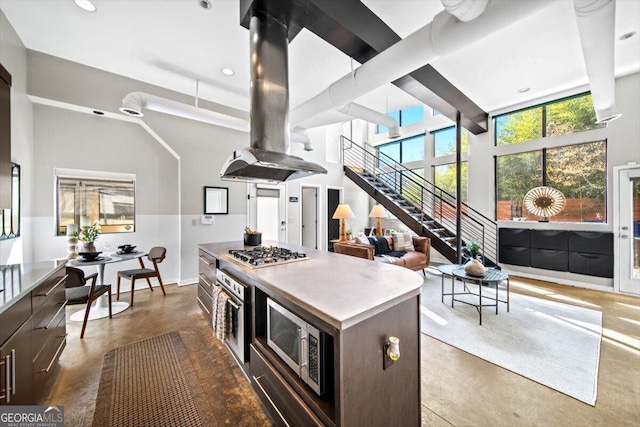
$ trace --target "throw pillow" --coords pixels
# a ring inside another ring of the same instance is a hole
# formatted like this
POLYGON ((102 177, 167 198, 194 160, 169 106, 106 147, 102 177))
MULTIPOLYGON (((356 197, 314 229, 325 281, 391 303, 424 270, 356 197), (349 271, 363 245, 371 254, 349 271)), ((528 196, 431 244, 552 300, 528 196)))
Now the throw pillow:
MULTIPOLYGON (((407 251, 415 251, 415 248, 414 248, 412 236, 411 237, 410 233, 405 233, 404 236, 404 250, 407 251)), ((396 250, 402 250, 401 248, 397 247, 396 246, 396 250)), ((394 240, 394 244, 395 246, 395 242, 394 240)))
POLYGON ((393 240, 394 250, 398 251, 399 250, 405 250, 405 241, 404 234, 397 233, 393 233, 392 236, 393 240))
POLYGON ((363 244, 370 244, 370 243, 367 237, 363 234, 361 235, 356 236, 356 243, 363 244))

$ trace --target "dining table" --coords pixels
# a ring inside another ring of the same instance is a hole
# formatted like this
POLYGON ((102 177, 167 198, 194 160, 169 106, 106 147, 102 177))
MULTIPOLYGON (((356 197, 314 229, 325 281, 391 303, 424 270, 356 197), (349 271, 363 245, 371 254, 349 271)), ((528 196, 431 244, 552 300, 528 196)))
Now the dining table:
MULTIPOLYGON (((135 251, 126 253, 118 252, 105 253, 94 260, 84 261, 80 258, 72 259, 67 262, 67 265, 74 267, 81 267, 96 266, 98 274, 98 284, 104 285, 104 273, 106 265, 140 258, 148 254, 144 251, 135 251)), ((93 320, 103 318, 109 316, 108 301, 108 294, 105 293, 98 298, 90 310, 88 320, 93 320)), ((122 301, 112 301, 112 316, 125 310, 129 307, 129 303, 122 301)), ((84 321, 85 310, 81 310, 69 316, 72 321, 84 321)))

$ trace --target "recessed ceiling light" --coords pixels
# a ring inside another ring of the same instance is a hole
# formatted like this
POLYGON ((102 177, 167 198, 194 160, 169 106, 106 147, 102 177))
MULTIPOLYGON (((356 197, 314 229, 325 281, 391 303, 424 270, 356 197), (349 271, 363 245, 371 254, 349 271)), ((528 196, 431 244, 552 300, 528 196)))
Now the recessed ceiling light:
POLYGON ((222 68, 221 70, 222 74, 226 75, 227 76, 231 76, 235 74, 233 70, 229 68, 222 68))
POLYGON ((77 6, 86 11, 91 12, 95 12, 97 9, 95 5, 89 0, 74 0, 74 2, 77 6))
POLYGON ((530 87, 523 87, 517 90, 519 91, 517 92, 521 93, 525 93, 529 91, 530 89, 530 87))
POLYGON ((210 1, 208 0, 198 0, 198 4, 204 9, 207 10, 211 9, 212 6, 210 1))
POLYGON ((623 41, 628 39, 634 36, 636 33, 635 31, 631 31, 631 32, 626 33, 619 37, 619 40, 623 41))

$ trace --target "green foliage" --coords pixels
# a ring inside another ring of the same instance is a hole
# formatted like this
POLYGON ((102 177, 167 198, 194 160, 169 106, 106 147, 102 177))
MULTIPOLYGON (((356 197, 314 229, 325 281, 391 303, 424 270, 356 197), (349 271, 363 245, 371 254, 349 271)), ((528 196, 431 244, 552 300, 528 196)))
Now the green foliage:
POLYGON ((80 232, 75 232, 74 235, 78 240, 89 243, 94 243, 98 238, 100 233, 100 229, 98 223, 96 223, 88 227, 83 228, 80 232))
MULTIPOLYGON (((440 165, 435 167, 434 174, 434 184, 438 187, 455 197, 456 193, 456 164, 447 164, 445 165, 440 165)), ((468 174, 468 163, 464 161, 461 165, 462 195, 462 201, 467 202, 468 174)))
POLYGON ((245 234, 260 234, 260 232, 256 230, 251 230, 249 226, 246 226, 244 229, 245 234))
POLYGON ((505 145, 536 139, 542 137, 542 107, 537 107, 517 112, 502 116, 496 118, 496 138, 498 146, 505 145))
POLYGON ((481 252, 482 247, 481 246, 476 240, 469 240, 466 245, 465 248, 469 253, 472 258, 476 258, 481 252))
MULTIPOLYGON (((542 150, 497 157, 496 170, 497 190, 498 200, 520 201, 531 188, 542 185, 543 172, 546 176, 546 184, 559 190, 569 199, 596 199, 596 205, 588 208, 604 211, 606 184, 606 154, 604 141, 594 142, 546 149, 546 170, 542 171, 542 150)), ((591 95, 583 95, 501 116, 496 118, 496 136, 498 145, 514 144, 542 137, 543 126, 548 137, 602 127, 596 121, 591 95), (546 123, 543 123, 543 110, 545 109, 546 123)))
POLYGON ((542 160, 540 151, 534 151, 497 157, 496 174, 498 200, 505 200, 518 201, 522 200, 527 191, 535 187, 542 185, 542 160))

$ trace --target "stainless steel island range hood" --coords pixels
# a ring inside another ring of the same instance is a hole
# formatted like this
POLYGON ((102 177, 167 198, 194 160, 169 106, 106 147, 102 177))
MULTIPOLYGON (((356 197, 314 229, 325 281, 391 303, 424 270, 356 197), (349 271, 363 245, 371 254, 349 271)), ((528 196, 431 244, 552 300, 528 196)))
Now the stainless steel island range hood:
POLYGON ((290 141, 289 126, 288 51, 287 29, 286 25, 264 12, 257 12, 249 19, 251 54, 250 60, 251 74, 250 94, 251 98, 250 127, 251 147, 234 151, 224 164, 220 175, 221 179, 260 182, 280 182, 300 178, 314 174, 327 174, 323 167, 288 154, 290 141))

